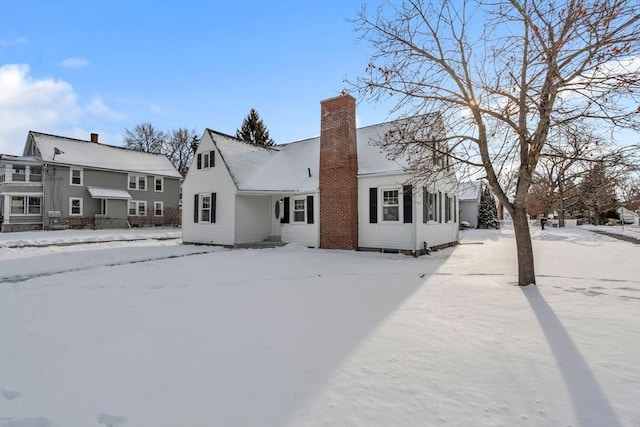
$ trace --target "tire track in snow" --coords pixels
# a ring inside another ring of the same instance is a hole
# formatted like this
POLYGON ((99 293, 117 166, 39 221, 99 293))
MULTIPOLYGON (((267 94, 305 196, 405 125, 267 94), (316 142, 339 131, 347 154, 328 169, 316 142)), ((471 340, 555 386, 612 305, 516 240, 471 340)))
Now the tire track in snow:
POLYGON ((184 254, 175 254, 157 257, 111 263, 94 265, 83 267, 77 267, 53 271, 30 274, 21 274, 3 277, 0 277, 0 284, 5 283, 20 283, 35 278, 46 277, 73 272, 90 270, 95 268, 108 267, 113 267, 125 265, 157 261, 206 254, 216 252, 215 250, 205 250, 207 251, 202 251, 184 254))

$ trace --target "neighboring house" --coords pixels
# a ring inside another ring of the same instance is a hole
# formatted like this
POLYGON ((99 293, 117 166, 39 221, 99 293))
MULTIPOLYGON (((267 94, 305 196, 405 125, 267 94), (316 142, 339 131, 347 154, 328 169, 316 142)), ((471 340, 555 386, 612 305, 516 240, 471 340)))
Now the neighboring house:
POLYGON ((481 195, 482 197, 483 187, 480 181, 474 182, 464 182, 459 184, 458 192, 460 215, 460 222, 464 221, 468 223, 470 228, 478 228, 478 223, 481 195))
MULTIPOLYGON (((359 129, 355 125, 355 99, 347 94, 321 102, 321 137, 264 148, 209 129, 204 132, 193 162, 183 182, 183 242, 233 246, 266 240, 292 242, 315 248, 375 250, 389 250, 420 254, 427 248, 449 245, 457 240, 458 221, 457 214, 456 179, 451 171, 435 186, 414 188, 412 184, 413 172, 399 161, 390 160, 375 143, 394 126, 393 122, 359 129)), ((434 122, 440 117, 433 114, 434 122)))
POLYGON ((29 131, 22 157, 3 155, 0 159, 0 216, 2 220, 2 231, 15 231, 37 229, 84 228, 119 228, 131 226, 154 225, 177 223, 181 175, 164 155, 146 153, 98 143, 98 134, 91 134, 91 140, 87 141, 29 131))
POLYGON ((621 223, 628 224, 634 224, 638 223, 637 215, 634 211, 627 209, 623 207, 621 207, 616 210, 619 215, 621 223))

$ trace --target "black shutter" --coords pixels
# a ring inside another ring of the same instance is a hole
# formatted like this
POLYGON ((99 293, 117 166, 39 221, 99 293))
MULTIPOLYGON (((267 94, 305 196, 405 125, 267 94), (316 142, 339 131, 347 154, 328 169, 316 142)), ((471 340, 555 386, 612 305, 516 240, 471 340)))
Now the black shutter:
POLYGON ((314 198, 311 194, 310 196, 307 196, 307 223, 309 224, 313 224, 314 222, 314 198))
POLYGON ((193 217, 194 223, 198 223, 199 211, 199 205, 198 207, 199 202, 199 198, 198 194, 195 194, 194 196, 194 200, 193 217))
POLYGON ((211 193, 211 208, 210 221, 211 223, 215 223, 216 221, 216 197, 217 193, 211 193))
POLYGON ((369 189, 369 199, 370 197, 369 206, 369 222, 372 223, 376 223, 378 222, 377 217, 377 198, 378 192, 376 187, 373 187, 369 189))
POLYGON ((412 185, 403 185, 403 215, 404 223, 412 223, 413 217, 412 215, 413 211, 413 202, 412 185))
POLYGON ((438 222, 442 223, 442 211, 441 213, 442 207, 442 194, 439 190, 438 195, 437 206, 437 210, 438 222))
POLYGON ((200 153, 198 154, 197 155, 197 169, 201 169, 202 167, 202 154, 200 153))
POLYGON ((429 194, 426 187, 423 187, 423 223, 427 223, 428 221, 429 201, 429 194))
POLYGON ((210 167, 215 167, 215 151, 211 151, 210 154, 210 167))
POLYGON ((289 206, 290 202, 290 197, 286 197, 282 200, 284 200, 284 204, 283 208, 284 211, 282 216, 281 223, 286 224, 284 223, 289 224, 290 210, 289 206))

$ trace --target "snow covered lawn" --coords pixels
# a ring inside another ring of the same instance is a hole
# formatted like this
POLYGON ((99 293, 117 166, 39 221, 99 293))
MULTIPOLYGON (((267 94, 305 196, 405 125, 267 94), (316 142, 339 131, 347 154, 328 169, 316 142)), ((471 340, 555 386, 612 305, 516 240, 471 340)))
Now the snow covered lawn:
MULTIPOLYGON (((533 230, 539 287, 515 287, 516 275, 513 230, 466 230, 461 245, 416 259, 400 255, 293 248, 230 251, 211 247, 181 245, 179 240, 150 240, 38 247, 9 245, 4 234, 0 249, 0 427, 49 427, 374 426, 639 426, 640 418, 640 246, 580 229, 533 230)), ((54 235, 45 233, 21 239, 35 245, 54 235)))

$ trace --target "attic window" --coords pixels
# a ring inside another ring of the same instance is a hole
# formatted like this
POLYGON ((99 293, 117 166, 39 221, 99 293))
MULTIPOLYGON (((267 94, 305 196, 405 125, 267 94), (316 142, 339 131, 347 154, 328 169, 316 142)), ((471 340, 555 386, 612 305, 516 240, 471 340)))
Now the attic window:
POLYGON ((208 152, 199 153, 197 154, 196 163, 197 169, 204 169, 211 168, 215 167, 215 151, 206 151, 208 152))

